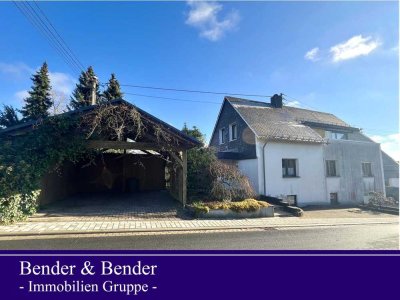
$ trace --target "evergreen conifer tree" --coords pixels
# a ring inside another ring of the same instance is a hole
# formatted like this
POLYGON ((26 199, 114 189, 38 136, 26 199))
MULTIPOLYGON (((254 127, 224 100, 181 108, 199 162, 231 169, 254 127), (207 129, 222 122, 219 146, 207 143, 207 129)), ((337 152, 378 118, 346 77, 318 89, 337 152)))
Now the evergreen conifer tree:
POLYGON ((18 124, 19 122, 20 124, 20 120, 18 116, 17 111, 15 108, 10 105, 3 105, 3 111, 0 111, 0 128, 5 127, 5 128, 13 126, 18 124))
MULTIPOLYGON (((95 80, 96 76, 92 67, 91 66, 84 72, 82 72, 79 78, 79 82, 76 85, 76 87, 72 94, 70 101, 70 107, 73 109, 79 109, 79 108, 91 105, 91 96, 92 90, 93 80, 95 80)), ((99 85, 97 83, 96 88, 96 95, 97 99, 100 99, 99 85)))
POLYGON ((104 99, 110 101, 115 99, 119 99, 123 97, 123 93, 121 91, 120 85, 114 73, 112 73, 108 83, 107 88, 104 92, 103 95, 104 99))
POLYGON ((48 67, 45 61, 39 71, 34 74, 31 79, 33 83, 31 90, 28 97, 24 99, 25 104, 21 111, 22 114, 25 119, 36 119, 45 117, 49 115, 48 109, 52 106, 51 92, 51 88, 49 76, 48 67))

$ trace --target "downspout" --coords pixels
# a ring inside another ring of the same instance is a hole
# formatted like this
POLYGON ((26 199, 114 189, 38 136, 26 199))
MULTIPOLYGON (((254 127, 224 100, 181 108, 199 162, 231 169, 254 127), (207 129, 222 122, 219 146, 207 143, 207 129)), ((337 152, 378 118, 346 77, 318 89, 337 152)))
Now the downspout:
POLYGON ((268 140, 266 140, 264 144, 262 149, 263 165, 263 188, 264 194, 266 197, 266 179, 265 162, 265 148, 267 144, 268 140))

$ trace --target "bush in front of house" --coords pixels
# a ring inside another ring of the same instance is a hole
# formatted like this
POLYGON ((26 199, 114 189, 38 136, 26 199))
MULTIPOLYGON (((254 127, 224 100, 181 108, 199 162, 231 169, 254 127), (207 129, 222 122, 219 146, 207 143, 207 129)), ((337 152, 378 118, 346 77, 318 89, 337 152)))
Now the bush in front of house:
POLYGON ((231 210, 238 213, 243 212, 253 212, 258 210, 264 207, 270 206, 270 204, 264 201, 260 201, 255 199, 249 198, 251 199, 246 199, 241 201, 233 202, 222 201, 198 202, 193 203, 190 207, 194 211, 195 215, 207 214, 210 210, 231 210))
POLYGON ((255 193, 248 178, 240 172, 236 165, 218 160, 215 153, 215 149, 211 147, 205 147, 205 137, 196 126, 191 129, 184 125, 183 132, 197 139, 202 142, 202 146, 188 150, 187 167, 187 175, 188 193, 189 201, 194 201, 209 198, 220 201, 236 201, 245 199, 255 197, 255 193))
POLYGON ((226 163, 216 160, 210 166, 210 173, 213 179, 212 183, 211 192, 211 197, 217 200, 222 201, 238 201, 243 199, 250 198, 254 197, 255 195, 254 189, 253 189, 247 176, 243 175, 237 167, 236 165, 226 163))
POLYGON ((398 207, 398 203, 394 198, 390 197, 385 197, 383 193, 377 192, 371 192, 370 191, 369 196, 368 206, 375 207, 392 207, 396 208, 398 207))

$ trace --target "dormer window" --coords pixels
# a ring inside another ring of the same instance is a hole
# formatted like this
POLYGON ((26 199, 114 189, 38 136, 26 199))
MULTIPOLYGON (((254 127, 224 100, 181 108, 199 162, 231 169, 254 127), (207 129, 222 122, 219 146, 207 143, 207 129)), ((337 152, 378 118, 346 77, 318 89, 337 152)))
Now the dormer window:
POLYGON ((232 141, 236 140, 237 138, 237 124, 235 123, 231 124, 230 123, 229 130, 229 140, 232 141))
POLYGON ((330 139, 337 140, 347 140, 348 138, 347 133, 343 133, 334 131, 326 131, 326 137, 330 139))

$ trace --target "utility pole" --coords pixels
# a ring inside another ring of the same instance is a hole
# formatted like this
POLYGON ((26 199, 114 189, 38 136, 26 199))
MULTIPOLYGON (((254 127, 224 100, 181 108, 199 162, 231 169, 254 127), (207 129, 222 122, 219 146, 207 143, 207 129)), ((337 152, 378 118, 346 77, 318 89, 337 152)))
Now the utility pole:
POLYGON ((97 87, 98 78, 95 76, 94 76, 91 81, 92 85, 91 96, 91 105, 95 105, 97 104, 96 93, 96 85, 97 87))

